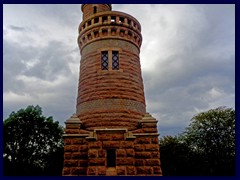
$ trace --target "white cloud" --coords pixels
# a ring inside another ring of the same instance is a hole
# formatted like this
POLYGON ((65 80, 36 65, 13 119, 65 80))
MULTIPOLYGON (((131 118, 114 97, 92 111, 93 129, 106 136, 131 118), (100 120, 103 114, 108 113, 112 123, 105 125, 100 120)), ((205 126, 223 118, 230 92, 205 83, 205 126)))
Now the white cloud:
MULTIPOLYGON (((141 23, 143 39, 140 56, 147 108, 150 113, 159 120, 158 124, 160 135, 174 135, 182 132, 189 122, 193 115, 203 111, 221 106, 235 107, 235 9, 234 5, 215 5, 160 4, 156 5, 114 4, 113 10, 126 12, 134 17, 141 23)), ((3 73, 4 79, 3 83, 4 91, 4 119, 12 112, 31 104, 39 104, 47 115, 52 116, 62 124, 75 110, 78 83, 80 54, 77 43, 77 30, 82 17, 80 5, 31 5, 21 4, 15 5, 3 4, 3 73)))

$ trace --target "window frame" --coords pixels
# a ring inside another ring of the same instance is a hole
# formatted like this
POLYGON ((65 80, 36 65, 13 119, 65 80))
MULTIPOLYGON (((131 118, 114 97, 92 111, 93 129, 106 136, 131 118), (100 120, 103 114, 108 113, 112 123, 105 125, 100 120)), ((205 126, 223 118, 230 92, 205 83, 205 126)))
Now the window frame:
POLYGON ((121 49, 117 48, 105 49, 105 48, 103 49, 99 49, 98 52, 100 52, 100 60, 101 58, 100 62, 101 60, 100 67, 101 71, 105 72, 106 71, 122 71, 124 70, 120 69, 121 65, 120 67, 120 57, 121 49), (108 65, 107 65, 108 67, 103 68, 103 59, 102 59, 103 57, 102 56, 103 52, 107 52, 108 60, 108 65), (117 51, 117 63, 119 64, 115 65, 118 67, 114 67, 113 62, 114 64, 113 60, 114 56, 113 58, 113 53, 116 53, 117 51))

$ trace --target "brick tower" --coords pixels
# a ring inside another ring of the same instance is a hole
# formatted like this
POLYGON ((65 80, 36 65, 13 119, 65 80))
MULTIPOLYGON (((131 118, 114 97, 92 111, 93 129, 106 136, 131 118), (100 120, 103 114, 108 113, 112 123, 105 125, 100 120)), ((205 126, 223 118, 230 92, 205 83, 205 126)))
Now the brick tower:
POLYGON ((125 13, 112 10, 111 4, 82 4, 83 20, 79 26, 79 30, 78 43, 81 55, 78 93, 76 111, 66 122, 66 127, 64 137, 64 162, 63 175, 157 175, 161 175, 159 144, 158 143, 157 122, 146 110, 144 91, 139 58, 140 48, 142 42, 141 27, 138 21, 133 17, 125 13))

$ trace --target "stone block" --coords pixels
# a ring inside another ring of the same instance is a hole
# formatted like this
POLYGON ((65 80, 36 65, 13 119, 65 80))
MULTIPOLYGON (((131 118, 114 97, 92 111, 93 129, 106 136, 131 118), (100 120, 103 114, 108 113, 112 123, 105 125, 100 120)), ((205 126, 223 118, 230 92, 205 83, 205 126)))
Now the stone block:
POLYGON ((81 152, 89 150, 88 149, 88 145, 80 145, 79 148, 80 153, 81 152))
POLYGON ((148 151, 158 151, 159 149, 159 145, 157 144, 146 144, 145 146, 145 150, 148 151))
POLYGON ((82 138, 73 138, 72 140, 73 144, 86 144, 86 140, 82 138))
POLYGON ((66 129, 79 129, 80 128, 80 124, 66 124, 66 129))
POLYGON ((97 169, 98 168, 94 166, 92 167, 88 167, 87 170, 87 175, 96 175, 97 169))
POLYGON ((98 150, 94 149, 90 149, 88 152, 88 157, 91 158, 97 158, 98 156, 98 150))
POLYGON ((112 136, 112 140, 124 140, 124 134, 113 134, 112 136))
POLYGON ((100 141, 92 141, 94 142, 89 142, 88 147, 88 149, 97 148, 95 149, 100 149, 102 146, 102 142, 100 141))
POLYGON ((103 148, 119 148, 119 141, 106 141, 104 142, 103 143, 103 148))
POLYGON ((156 138, 151 138, 152 145, 153 144, 159 144, 159 140, 156 136, 156 138))
POLYGON ((74 168, 72 168, 71 173, 73 175, 83 175, 85 173, 86 169, 87 168, 76 167, 74 168))
POLYGON ((67 138, 65 139, 64 140, 64 145, 71 145, 71 139, 67 138))
POLYGON ((126 157, 126 150, 124 149, 117 149, 116 152, 116 156, 119 157, 126 157))
POLYGON ((77 152, 72 154, 72 159, 87 159, 88 157, 88 156, 87 152, 77 152))
POLYGON ((64 153, 64 159, 71 159, 71 153, 64 153))
POLYGON ((143 132, 146 133, 157 133, 157 128, 143 128, 143 132))
POLYGON ((126 175, 126 167, 124 166, 118 166, 116 167, 117 173, 117 175, 126 175))
POLYGON ((147 160, 141 159, 135 159, 135 165, 138 166, 145 166, 145 161, 147 160))
POLYGON ((70 175, 70 169, 71 168, 65 167, 64 166, 62 174, 65 175, 70 175))
POLYGON ((101 158, 105 158, 106 156, 106 150, 101 149, 99 150, 98 151, 98 157, 101 158))
POLYGON ((79 129, 65 129, 65 134, 78 134, 79 133, 79 129))
POLYGON ((127 157, 134 157, 135 156, 135 152, 134 149, 126 149, 126 153, 127 157))
POLYGON ((134 142, 130 141, 121 141, 120 144, 120 148, 134 148, 134 142))
POLYGON ((127 166, 126 170, 127 168, 127 175, 136 175, 136 168, 133 166, 127 166))
POLYGON ((135 161, 135 159, 133 158, 117 158, 116 164, 119 166, 126 165, 134 165, 135 161))
POLYGON ((80 167, 88 167, 88 160, 79 160, 79 163, 80 167))
POLYGON ((99 166, 98 169, 98 175, 106 175, 106 167, 104 166, 99 166))
POLYGON ((152 167, 144 166, 142 167, 136 167, 137 173, 138 174, 150 175, 153 174, 153 168, 152 167))
POLYGON ((147 159, 151 158, 151 153, 149 152, 135 152, 135 157, 141 159, 147 159))
POLYGON ((142 128, 155 128, 156 130, 156 123, 142 123, 142 128))
POLYGON ((105 166, 105 158, 95 158, 93 159, 89 159, 89 166, 105 166))
POLYGON ((77 167, 78 165, 78 160, 64 160, 64 166, 67 167, 77 167))
POLYGON ((64 151, 67 152, 78 152, 79 148, 79 146, 75 145, 68 145, 64 146, 64 151))
POLYGON ((155 152, 151 152, 152 156, 152 158, 158 158, 159 159, 160 158, 160 154, 159 151, 153 151, 155 152))
POLYGON ((140 137, 142 138, 137 138, 136 141, 137 144, 150 144, 151 142, 151 138, 144 138, 140 137))
POLYGON ((154 173, 155 174, 162 174, 162 172, 160 166, 155 166, 153 167, 154 173))
POLYGON ((158 159, 147 159, 146 161, 146 165, 149 166, 160 166, 160 160, 158 159))
POLYGON ((138 144, 134 145, 134 150, 137 151, 144 151, 145 150, 145 146, 141 144, 138 144))
POLYGON ((97 134, 97 139, 102 141, 111 140, 112 140, 112 138, 111 134, 97 134))

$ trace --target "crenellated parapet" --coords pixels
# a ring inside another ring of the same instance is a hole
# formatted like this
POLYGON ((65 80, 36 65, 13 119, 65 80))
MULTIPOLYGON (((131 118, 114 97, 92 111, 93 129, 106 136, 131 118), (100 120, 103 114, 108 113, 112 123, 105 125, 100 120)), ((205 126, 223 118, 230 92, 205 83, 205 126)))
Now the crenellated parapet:
POLYGON ((142 41, 141 28, 141 26, 139 22, 133 17, 132 16, 122 12, 114 11, 104 11, 106 12, 102 12, 94 14, 90 16, 81 23, 78 30, 79 32, 78 40, 78 44, 81 50, 87 45, 95 41, 106 39, 115 39, 124 40, 132 43, 139 49, 140 49, 142 41))

